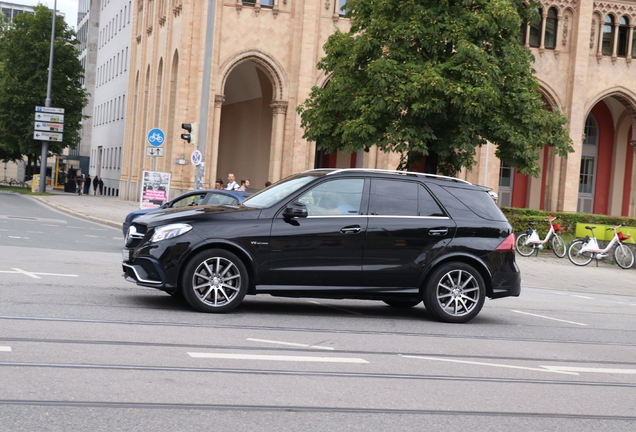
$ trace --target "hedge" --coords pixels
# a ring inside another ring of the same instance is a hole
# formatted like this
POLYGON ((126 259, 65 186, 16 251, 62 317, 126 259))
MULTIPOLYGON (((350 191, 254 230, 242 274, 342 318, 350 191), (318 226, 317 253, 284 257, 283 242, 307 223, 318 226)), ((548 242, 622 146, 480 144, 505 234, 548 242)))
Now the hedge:
POLYGON ((625 226, 636 227, 636 218, 581 213, 559 212, 552 212, 522 208, 502 207, 501 209, 513 228, 514 232, 518 234, 527 230, 529 226, 529 222, 537 222, 537 231, 542 238, 547 234, 548 228, 548 223, 543 221, 550 217, 558 217, 556 222, 561 226, 565 227, 565 235, 575 236, 576 224, 578 223, 594 225, 614 225, 625 224, 625 226))

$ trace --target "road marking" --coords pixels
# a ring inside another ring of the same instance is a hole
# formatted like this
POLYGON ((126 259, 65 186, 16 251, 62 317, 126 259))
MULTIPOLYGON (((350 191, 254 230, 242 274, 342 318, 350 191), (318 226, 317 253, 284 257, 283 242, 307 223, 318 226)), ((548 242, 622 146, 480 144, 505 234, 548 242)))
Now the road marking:
POLYGON ((47 224, 41 224, 41 226, 55 227, 59 227, 61 225, 47 224))
POLYGON ((247 338, 246 340, 250 341, 268 343, 284 345, 302 347, 309 347, 318 349, 333 350, 335 349, 333 347, 315 346, 306 344, 294 343, 278 341, 266 340, 261 339, 247 338))
POLYGON ((602 368, 595 368, 577 367, 555 366, 540 366, 552 371, 578 372, 600 373, 617 374, 636 374, 636 369, 624 369, 602 368))
POLYGON ((42 234, 45 232, 33 231, 25 231, 28 233, 42 234))
POLYGON ((13 271, 0 271, 0 273, 17 274, 23 274, 33 278, 40 279, 42 279, 37 275, 54 276, 77 277, 79 277, 79 275, 69 274, 57 274, 53 273, 35 272, 30 272, 17 268, 12 268, 13 271))
POLYGON ((3 352, 11 352, 12 350, 10 346, 0 346, 0 351, 3 352))
POLYGON ((347 363, 368 364, 366 360, 359 358, 318 357, 302 356, 287 356, 265 355, 232 354, 212 353, 205 353, 187 352, 188 355, 194 358, 232 359, 241 360, 252 360, 275 361, 300 362, 316 362, 339 363, 347 363))
POLYGON ((359 315, 363 315, 364 314, 360 313, 341 308, 328 305, 325 305, 315 301, 308 301, 306 302, 310 303, 337 310, 342 311, 353 314, 359 315))
POLYGON ((559 319, 544 316, 515 310, 510 310, 513 312, 542 318, 567 323, 584 326, 587 326, 587 324, 580 323, 576 322, 559 319))
POLYGON ((28 237, 12 236, 8 235, 10 236, 7 237, 15 239, 20 239, 25 238, 23 239, 28 239, 28 237))
POLYGON ((477 362, 448 359, 432 357, 415 356, 405 355, 400 355, 405 358, 410 358, 431 360, 456 363, 477 365, 484 366, 490 366, 504 368, 527 370, 533 371, 550 372, 572 375, 579 375, 578 373, 574 372, 547 369, 526 367, 500 364, 477 362))
POLYGON ((84 235, 84 237, 97 238, 105 238, 104 236, 88 235, 84 235))
POLYGON ((595 298, 579 295, 572 295, 572 297, 575 297, 585 299, 593 299, 595 298))

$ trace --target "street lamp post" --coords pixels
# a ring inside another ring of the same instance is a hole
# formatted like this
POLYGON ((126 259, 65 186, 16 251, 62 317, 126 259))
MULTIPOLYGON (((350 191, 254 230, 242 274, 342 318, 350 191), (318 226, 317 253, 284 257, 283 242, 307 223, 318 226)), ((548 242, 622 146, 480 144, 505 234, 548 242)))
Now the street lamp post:
MULTIPOLYGON (((51 107, 51 99, 52 77, 53 68, 54 50, 55 31, 56 19, 56 10, 57 0, 54 0, 53 16, 52 21, 52 28, 50 46, 50 52, 48 76, 47 87, 47 94, 45 102, 45 107, 51 107)), ((43 193, 46 192, 46 168, 48 152, 48 141, 42 139, 42 151, 41 158, 40 177, 39 192, 43 193)))

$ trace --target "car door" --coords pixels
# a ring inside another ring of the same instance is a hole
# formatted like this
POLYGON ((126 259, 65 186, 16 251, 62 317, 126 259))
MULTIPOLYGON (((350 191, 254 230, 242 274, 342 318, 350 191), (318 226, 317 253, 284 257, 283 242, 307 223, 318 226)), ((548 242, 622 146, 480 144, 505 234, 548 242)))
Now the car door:
POLYGON ((308 217, 284 218, 282 212, 273 219, 270 246, 270 279, 273 285, 288 286, 292 289, 302 287, 316 287, 359 286, 361 282, 362 256, 367 222, 367 217, 361 213, 364 203, 365 180, 361 178, 331 179, 324 181, 299 196, 293 202, 306 206, 308 217))
POLYGON ((369 218, 364 249, 363 264, 363 285, 400 289, 417 287, 423 269, 451 240, 455 233, 456 226, 453 220, 445 213, 431 194, 420 182, 404 180, 372 179, 369 202, 369 218))

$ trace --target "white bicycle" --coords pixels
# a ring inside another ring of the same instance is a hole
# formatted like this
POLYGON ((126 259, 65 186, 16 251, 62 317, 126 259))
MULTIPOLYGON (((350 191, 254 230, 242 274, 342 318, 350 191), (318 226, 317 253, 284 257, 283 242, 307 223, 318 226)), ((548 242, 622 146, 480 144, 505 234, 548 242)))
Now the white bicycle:
POLYGON ((624 225, 613 226, 606 230, 614 230, 614 235, 612 239, 604 249, 600 249, 593 230, 597 227, 591 226, 584 227, 592 231, 592 236, 587 236, 582 239, 577 239, 572 242, 568 250, 568 257, 571 262, 578 266, 584 266, 590 263, 594 259, 598 260, 607 257, 611 249, 616 245, 613 253, 614 261, 623 269, 630 269, 634 263, 634 254, 630 247, 625 246, 622 242, 630 238, 630 235, 626 235, 616 230, 624 225))
POLYGON ((546 236, 542 241, 536 229, 537 222, 529 222, 530 227, 526 232, 519 235, 514 246, 519 254, 526 257, 530 256, 536 251, 537 255, 539 250, 543 249, 544 245, 551 239, 551 243, 552 249, 556 256, 560 258, 564 257, 566 253, 566 243, 560 235, 559 232, 564 230, 566 228, 559 226, 557 223, 553 223, 558 217, 554 217, 543 220, 549 223, 549 229, 546 236))

